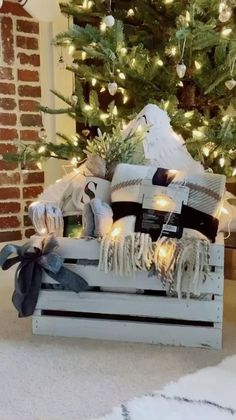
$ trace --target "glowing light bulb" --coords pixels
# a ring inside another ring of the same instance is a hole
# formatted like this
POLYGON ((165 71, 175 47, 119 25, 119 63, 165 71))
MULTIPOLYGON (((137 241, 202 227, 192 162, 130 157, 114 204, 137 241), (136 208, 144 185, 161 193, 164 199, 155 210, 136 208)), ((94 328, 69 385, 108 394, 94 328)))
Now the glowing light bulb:
POLYGON ((194 62, 196 70, 200 70, 202 66, 202 64, 196 60, 194 62))
POLYGON ((114 116, 115 114, 115 116, 118 115, 118 110, 116 105, 115 105, 112 112, 114 116))
POLYGON ((232 28, 223 28, 221 32, 222 37, 223 36, 227 36, 230 35, 231 31, 232 33, 232 28))
POLYGON ((207 158, 209 156, 210 152, 210 151, 209 147, 205 146, 202 148, 203 155, 204 154, 207 158))
POLYGON ((42 170, 42 166, 41 162, 37 162, 36 164, 39 169, 42 170))
POLYGON ((170 53, 172 56, 175 56, 177 52, 177 49, 174 45, 172 48, 171 46, 170 53))
POLYGON ((184 113, 184 115, 186 118, 190 118, 194 115, 194 111, 188 111, 184 113))
POLYGON ((74 156, 71 160, 71 164, 74 165, 78 164, 77 163, 77 158, 75 157, 74 156))
POLYGON ((120 49, 120 53, 123 55, 126 55, 127 53, 127 48, 124 47, 120 49))
POLYGON ((133 9, 129 9, 127 13, 127 16, 131 17, 135 15, 135 13, 133 9))
POLYGON ((136 62, 136 59, 134 58, 132 58, 131 62, 131 66, 134 66, 136 62))
POLYGON ((105 91, 106 90, 104 86, 100 89, 100 91, 101 93, 105 91))
POLYGON ((100 27, 101 32, 105 32, 107 27, 106 23, 105 22, 101 22, 100 27))
POLYGON ((92 78, 92 82, 91 80, 92 86, 95 86, 97 82, 97 79, 96 78, 92 78))
POLYGON ((87 55, 85 51, 82 51, 81 56, 81 57, 83 61, 86 60, 87 55))
POLYGON ((229 118, 228 114, 227 116, 226 114, 222 119, 223 122, 226 122, 229 118))
POLYGON ((125 74, 121 72, 119 74, 120 79, 125 80, 126 78, 125 74))
POLYGON ((193 136, 196 138, 201 139, 205 136, 204 135, 201 131, 197 130, 193 130, 193 136))
POLYGON ((185 21, 188 23, 191 21, 191 16, 189 12, 190 11, 186 11, 185 21))
POLYGON ((121 228, 119 227, 117 227, 113 229, 110 235, 111 235, 112 238, 114 238, 118 237, 121 233, 121 228))
POLYGON ((166 4, 170 4, 173 3, 174 0, 164 0, 165 5, 166 4))
POLYGON ((75 47, 72 43, 69 47, 68 53, 70 54, 68 55, 73 55, 75 51, 75 47))
POLYGON ((123 99, 123 103, 126 104, 128 102, 129 98, 126 94, 123 99))
POLYGON ((222 157, 219 159, 219 163, 222 168, 224 167, 225 163, 225 159, 226 158, 222 157))
POLYGON ((109 116, 109 114, 103 113, 101 114, 100 115, 100 119, 102 120, 106 120, 109 116))
POLYGON ((163 66, 164 65, 163 61, 161 59, 157 59, 156 63, 158 64, 156 65, 163 66))
POLYGON ((236 176, 236 168, 234 168, 232 174, 232 176, 236 176))
POLYGON ((84 106, 84 110, 87 111, 88 111, 92 110, 92 106, 87 104, 84 106))
POLYGON ((42 154, 43 153, 46 151, 46 147, 44 146, 40 146, 38 150, 38 153, 42 154))

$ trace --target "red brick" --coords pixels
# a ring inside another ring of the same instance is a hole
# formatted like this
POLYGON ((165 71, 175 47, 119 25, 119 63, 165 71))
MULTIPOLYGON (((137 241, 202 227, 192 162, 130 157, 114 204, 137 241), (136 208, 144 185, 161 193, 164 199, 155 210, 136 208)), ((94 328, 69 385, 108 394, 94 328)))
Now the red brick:
POLYGON ((39 102, 32 100, 26 99, 28 100, 19 100, 19 107, 20 111, 31 112, 37 112, 39 107, 39 102))
MULTIPOLYGON (((39 131, 29 130, 21 130, 20 133, 20 140, 27 141, 38 141, 39 137, 39 131)), ((0 138, 1 140, 1 136, 0 138)))
MULTIPOLYGON (((31 187, 24 187, 23 190, 23 197, 24 199, 37 198, 37 196, 43 192, 43 187, 41 186, 35 186, 31 187)), ((0 190, 0 200, 1 198, 1 188, 0 190)))
POLYGON ((21 169, 24 171, 31 171, 38 170, 38 167, 36 163, 30 162, 32 163, 21 163, 21 169))
POLYGON ((38 50, 38 39, 34 38, 27 37, 23 36, 17 36, 16 39, 16 46, 23 49, 38 50))
POLYGON ((14 145, 10 144, 0 144, 0 154, 11 153, 15 153, 17 152, 17 148, 14 145))
POLYGON ((9 231, 4 232, 0 232, 0 242, 8 242, 20 240, 22 239, 22 235, 21 231, 9 231))
POLYGON ((16 185, 20 183, 20 173, 14 173, 14 172, 10 174, 6 173, 0 173, 0 185, 16 185))
POLYGON ((19 213, 21 209, 21 207, 20 203, 16 202, 0 202, 0 214, 10 214, 19 213))
POLYGON ((17 16, 27 17, 31 17, 22 6, 17 3, 13 3, 5 0, 1 9, 1 13, 6 13, 11 14, 17 16))
POLYGON ((33 229, 26 229, 25 232, 25 237, 28 238, 29 238, 35 234, 35 230, 33 229))
POLYGON ((44 172, 34 172, 32 173, 28 172, 30 173, 25 173, 23 176, 23 180, 24 184, 37 184, 44 183, 44 172))
POLYGON ((37 54, 30 54, 22 53, 23 52, 19 53, 18 54, 17 56, 19 60, 21 65, 30 65, 35 67, 39 67, 40 65, 40 56, 37 54))
POLYGON ((30 97, 34 98, 37 97, 41 97, 41 90, 40 86, 20 85, 22 86, 19 86, 18 91, 20 97, 30 97))
POLYGON ((7 141, 14 140, 18 139, 18 134, 16 129, 2 128, 0 128, 0 141, 7 141))
POLYGON ((14 170, 18 168, 18 163, 13 162, 9 162, 2 160, 0 160, 0 171, 5 170, 3 171, 8 170, 14 170))
POLYGON ((15 216, 10 216, 6 217, 0 217, 0 229, 16 228, 20 226, 20 222, 18 218, 15 216))
POLYGON ((5 188, 0 188, 0 200, 9 199, 19 199, 20 197, 20 189, 18 188, 11 187, 7 187, 5 188))
POLYGON ((42 125, 42 118, 40 114, 22 114, 20 118, 21 125, 24 127, 31 127, 29 126, 37 127, 41 127, 42 125))
POLYGON ((25 215, 24 218, 24 226, 27 227, 31 227, 32 225, 31 218, 30 220, 29 216, 25 215))
POLYGON ((16 91, 15 86, 14 84, 10 83, 0 83, 0 94, 9 95, 14 95, 16 91))
POLYGON ((2 108, 4 110, 13 110, 15 109, 17 105, 15 99, 9 98, 1 98, 0 101, 0 108, 2 108))
POLYGON ((39 75, 38 71, 24 70, 18 70, 18 80, 23 81, 38 82, 39 80, 39 75))
POLYGON ((22 20, 17 20, 17 31, 20 32, 35 34, 39 34, 39 23, 37 22, 22 20))
MULTIPOLYGON (((1 20, 1 28, 2 58, 3 62, 11 66, 14 62, 14 52, 15 48, 14 47, 13 26, 12 18, 11 17, 3 16, 1 20)), ((1 13, 3 13, 3 6, 1 9, 1 13)), ((6 7, 6 2, 4 2, 4 7, 6 7)))
POLYGON ((12 71, 12 69, 7 67, 0 67, 0 79, 3 80, 12 80, 14 79, 12 71))
POLYGON ((1 125, 6 126, 15 126, 17 121, 17 117, 16 114, 4 113, 0 113, 0 127, 1 125))

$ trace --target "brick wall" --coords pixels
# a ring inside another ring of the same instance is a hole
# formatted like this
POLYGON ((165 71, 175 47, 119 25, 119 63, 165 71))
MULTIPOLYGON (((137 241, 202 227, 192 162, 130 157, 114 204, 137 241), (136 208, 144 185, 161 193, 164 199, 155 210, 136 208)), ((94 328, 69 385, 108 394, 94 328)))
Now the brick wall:
POLYGON ((3 6, 0 10, 0 126, 0 242, 11 241, 29 237, 33 233, 31 224, 27 216, 27 206, 43 191, 44 174, 36 166, 28 165, 22 167, 15 163, 9 163, 1 159, 1 154, 16 151, 15 140, 22 140, 26 142, 34 142, 38 140, 38 133, 42 124, 40 115, 37 110, 37 106, 40 100, 41 93, 39 72, 40 68, 39 41, 39 24, 32 19, 16 1, 4 1, 3 6))

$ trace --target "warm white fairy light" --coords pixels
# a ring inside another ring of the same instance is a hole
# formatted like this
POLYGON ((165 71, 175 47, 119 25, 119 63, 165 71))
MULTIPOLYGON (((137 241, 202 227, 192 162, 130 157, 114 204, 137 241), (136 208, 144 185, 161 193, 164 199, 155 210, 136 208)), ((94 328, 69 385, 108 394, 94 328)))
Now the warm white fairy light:
POLYGON ((202 67, 202 65, 199 61, 195 60, 194 62, 196 70, 200 70, 202 67))
POLYGON ((38 153, 42 154, 43 153, 46 151, 46 146, 40 146, 38 150, 38 153))
POLYGON ((107 28, 107 26, 105 22, 101 22, 100 27, 101 32, 105 32, 107 28))
POLYGON ((120 236, 120 235, 122 231, 121 227, 116 227, 111 231, 110 235, 112 238, 116 238, 116 237, 120 236))
POLYGON ((78 164, 77 163, 77 158, 75 157, 74 156, 71 160, 71 164, 74 165, 78 164))
POLYGON ((174 46, 173 45, 170 49, 170 54, 173 56, 175 56, 177 52, 177 48, 174 46))
POLYGON ((39 169, 42 170, 42 163, 38 161, 36 164, 39 169))
POLYGON ((213 157, 216 158, 218 157, 218 151, 214 151, 213 153, 213 157))
POLYGON ((87 111, 91 111, 92 110, 92 106, 87 104, 84 106, 84 110, 87 111))
POLYGON ((161 59, 157 59, 156 63, 157 63, 158 66, 163 66, 164 64, 164 63, 161 59))
POLYGON ((91 9, 93 5, 93 1, 89 0, 84 0, 82 6, 83 9, 91 9))
POLYGON ((181 81, 179 81, 177 85, 177 86, 182 87, 184 86, 183 82, 181 81))
POLYGON ((224 167, 225 163, 225 159, 226 158, 222 157, 219 159, 219 163, 222 168, 224 167))
POLYGON ((164 0, 165 5, 166 4, 170 4, 173 3, 174 0, 164 0))
POLYGON ((221 32, 222 37, 223 36, 227 36, 230 35, 231 31, 232 33, 232 28, 223 28, 221 32))
POLYGON ((223 122, 226 122, 230 117, 227 115, 225 115, 222 119, 223 122))
POLYGON ((75 50, 75 47, 72 43, 69 47, 68 51, 69 55, 73 56, 72 55, 74 54, 75 50))
POLYGON ((87 54, 84 50, 83 52, 82 50, 81 57, 83 61, 86 60, 87 54))
POLYGON ((123 55, 126 55, 127 53, 127 48, 123 47, 120 49, 120 53, 123 55))
POLYGON ((125 74, 122 72, 119 73, 119 78, 123 80, 127 79, 126 78, 125 74))
POLYGON ((128 102, 129 98, 127 95, 124 95, 123 100, 123 104, 126 104, 128 102))
POLYGON ((192 132, 194 137, 200 139, 202 139, 204 137, 204 133, 198 130, 193 130, 193 132, 192 132))
POLYGON ((210 150, 208 146, 204 146, 202 149, 203 154, 207 157, 209 156, 210 152, 210 150))
POLYGON ((129 9, 127 13, 127 16, 132 17, 136 14, 135 13, 133 9, 129 9))
POLYGON ((234 168, 232 172, 232 176, 236 176, 236 168, 234 168))
POLYGON ((132 58, 131 62, 131 66, 134 66, 136 63, 136 59, 134 58, 132 58))
POLYGON ((190 11, 186 11, 185 21, 188 23, 191 21, 191 16, 189 12, 190 11))
POLYGON ((107 89, 103 86, 100 90, 101 93, 105 91, 107 89))
POLYGON ((184 115, 186 118, 190 118, 194 115, 194 111, 188 111, 184 113, 184 115))
POLYGON ((112 112, 113 114, 113 115, 117 116, 118 114, 118 110, 116 105, 115 105, 112 112))
POLYGON ((96 78, 92 78, 91 82, 93 87, 94 86, 95 86, 97 82, 97 79, 96 78))
POLYGON ((100 119, 104 121, 105 120, 108 118, 109 118, 109 114, 103 113, 100 114, 100 119))

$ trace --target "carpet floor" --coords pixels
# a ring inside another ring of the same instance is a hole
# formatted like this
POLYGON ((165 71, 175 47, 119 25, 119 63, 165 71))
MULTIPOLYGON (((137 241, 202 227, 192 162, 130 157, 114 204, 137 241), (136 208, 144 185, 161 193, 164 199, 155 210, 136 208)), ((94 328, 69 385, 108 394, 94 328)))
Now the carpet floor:
POLYGON ((87 340, 83 339, 68 339, 48 337, 32 336, 31 331, 31 319, 19 319, 11 303, 11 296, 13 288, 13 276, 11 272, 0 273, 0 420, 84 420, 96 417, 100 417, 111 411, 112 407, 161 388, 171 381, 175 381, 185 374, 194 372, 201 368, 217 365, 227 356, 236 354, 236 282, 230 281, 226 282, 225 299, 224 347, 222 351, 202 350, 198 349, 165 347, 139 344, 117 343, 87 340))

